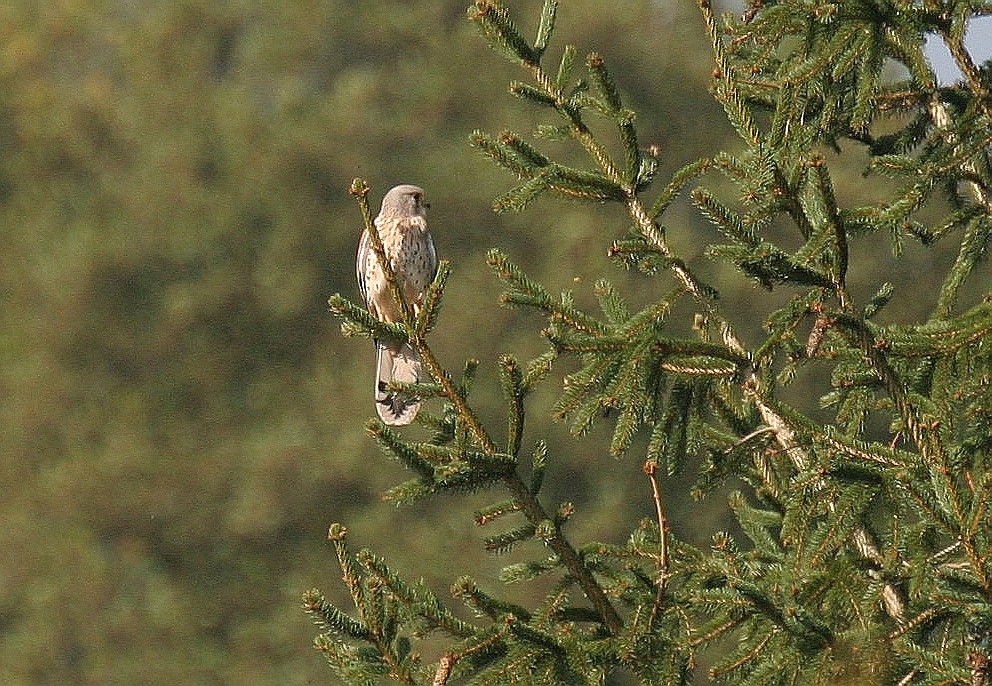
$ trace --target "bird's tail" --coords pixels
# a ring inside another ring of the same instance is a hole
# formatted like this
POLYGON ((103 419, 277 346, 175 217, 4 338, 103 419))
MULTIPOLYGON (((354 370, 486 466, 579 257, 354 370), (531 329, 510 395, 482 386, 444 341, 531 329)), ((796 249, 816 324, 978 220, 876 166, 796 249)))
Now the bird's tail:
POLYGON ((377 364, 375 394, 376 408, 379 416, 386 425, 406 425, 411 423, 420 409, 422 401, 415 396, 389 390, 389 385, 395 382, 402 383, 418 383, 421 378, 422 363, 418 352, 408 343, 401 344, 377 341, 377 364))

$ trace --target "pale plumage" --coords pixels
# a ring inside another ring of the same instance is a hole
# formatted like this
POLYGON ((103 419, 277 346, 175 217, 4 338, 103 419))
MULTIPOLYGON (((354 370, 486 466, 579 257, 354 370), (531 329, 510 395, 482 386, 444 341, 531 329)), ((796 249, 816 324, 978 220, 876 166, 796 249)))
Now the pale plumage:
MULTIPOLYGON (((433 240, 426 223, 424 191, 419 187, 405 184, 393 188, 383 198, 381 210, 375 220, 375 225, 405 301, 411 305, 415 314, 419 311, 425 291, 436 275, 438 262, 433 240)), ((421 357, 409 343, 377 340, 375 399, 378 414, 385 424, 404 425, 412 422, 422 402, 414 396, 387 390, 391 383, 417 383, 423 380, 421 357)), ((357 255, 356 266, 359 287, 369 311, 380 320, 386 322, 401 322, 402 310, 394 300, 367 231, 362 234, 357 255)))

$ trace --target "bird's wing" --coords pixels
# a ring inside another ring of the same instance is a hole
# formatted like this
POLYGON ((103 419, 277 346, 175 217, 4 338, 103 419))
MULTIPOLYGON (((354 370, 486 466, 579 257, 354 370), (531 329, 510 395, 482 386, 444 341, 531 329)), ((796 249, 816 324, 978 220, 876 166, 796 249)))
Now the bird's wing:
POLYGON ((359 288, 363 301, 368 307, 368 297, 365 274, 368 258, 368 254, 371 249, 370 239, 368 231, 363 231, 361 237, 356 257, 356 274, 359 288))
POLYGON ((437 274, 438 264, 438 259, 435 246, 432 235, 428 230, 426 236, 429 254, 429 259, 430 265, 429 270, 431 273, 431 282, 437 274))

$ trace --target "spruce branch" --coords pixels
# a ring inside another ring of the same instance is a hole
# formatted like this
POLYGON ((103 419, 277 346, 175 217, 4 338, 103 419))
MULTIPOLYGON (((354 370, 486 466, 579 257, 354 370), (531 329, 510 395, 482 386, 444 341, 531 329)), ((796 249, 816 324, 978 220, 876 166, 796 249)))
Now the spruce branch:
POLYGON ((475 412, 468 404, 462 392, 456 385, 449 373, 445 370, 437 359, 428 345, 422 341, 417 341, 412 343, 421 356, 424 366, 441 387, 444 395, 453 405, 458 415, 468 428, 483 451, 492 455, 499 453, 495 443, 482 424, 475 412))
POLYGON ((713 93, 724 109, 730 121, 746 144, 753 148, 760 144, 760 134, 749 110, 745 105, 745 98, 737 88, 738 80, 732 70, 725 48, 723 34, 719 27, 716 15, 709 0, 698 0, 707 35, 709 36, 716 64, 713 73, 713 93))
POLYGON ((987 121, 992 122, 992 103, 989 91, 984 82, 980 73, 964 43, 965 29, 955 30, 945 26, 938 31, 945 45, 954 59, 956 65, 964 76, 965 82, 972 93, 974 99, 987 121))
POLYGON ((461 650, 446 653, 441 656, 431 686, 445 686, 459 662, 465 660, 484 659, 486 655, 495 652, 501 652, 504 645, 503 637, 497 632, 492 632, 491 635, 461 650))
POLYGON ((435 467, 433 463, 425 458, 411 445, 403 441, 398 433, 378 420, 369 420, 365 428, 368 432, 384 450, 388 454, 395 457, 408 469, 420 475, 421 482, 428 486, 432 486, 435 481, 435 467))
POLYGON ((395 604, 385 597, 377 584, 370 584, 368 576, 363 575, 347 547, 347 528, 336 523, 329 527, 328 538, 334 545, 345 584, 349 590, 360 619, 355 620, 327 603, 319 591, 311 590, 304 594, 304 608, 327 633, 315 639, 315 646, 324 651, 332 665, 338 664, 342 673, 358 673, 367 679, 370 674, 381 673, 384 666, 394 679, 409 686, 416 686, 414 674, 418 659, 404 648, 406 641, 397 635, 397 612, 395 604), (362 641, 373 647, 373 653, 351 655, 346 648, 333 645, 328 638, 330 633, 362 641))
MULTIPOLYGON (((549 535, 544 538, 546 544, 556 555, 591 603, 608 631, 613 634, 618 633, 622 626, 622 620, 588 567, 574 547, 565 538, 559 525, 552 525, 549 535)), ((520 504, 520 508, 531 524, 552 521, 529 487, 515 474, 506 480, 506 484, 514 498, 520 504)))
POLYGON ((947 455, 934 422, 935 418, 921 409, 916 399, 910 397, 907 391, 907 385, 892 365, 886 353, 887 345, 883 340, 878 340, 867 323, 857 318, 838 313, 835 318, 837 330, 845 334, 852 345, 862 353, 897 408, 911 438, 924 458, 942 464, 947 464, 947 455))
POLYGON ((405 334, 402 325, 383 322, 370 313, 368 308, 359 306, 337 293, 328 298, 329 311, 343 320, 341 332, 345 335, 363 335, 375 338, 402 338, 405 334))
POLYGON ((553 32, 557 9, 558 4, 557 0, 545 0, 542 10, 537 35, 534 42, 534 50, 538 57, 542 56, 547 47, 549 41, 553 32))
POLYGON ((501 620, 507 616, 513 616, 526 621, 530 619, 532 613, 522 606, 506 602, 491 596, 480 589, 474 580, 464 575, 452 585, 452 596, 461 599, 474 610, 489 617, 494 620, 501 620))
MULTIPOLYGON (((603 177, 590 177, 558 168, 567 185, 546 184, 565 194, 619 200, 624 203, 637 228, 649 245, 663 257, 673 258, 662 229, 640 201, 636 181, 629 174, 625 175, 583 120, 580 110, 566 97, 557 77, 552 79, 537 61, 524 61, 524 65, 534 80, 537 94, 542 103, 552 107, 569 123, 568 134, 579 143, 599 168, 603 177), (591 190, 600 183, 599 178, 606 182, 600 191, 591 190), (582 183, 591 183, 590 190, 582 190, 582 183)), ((611 111, 618 111, 622 106, 620 95, 607 71, 602 57, 594 53, 587 59, 590 71, 611 111)), ((683 287, 711 310, 710 292, 680 260, 672 260, 670 267, 683 287)), ((477 132, 472 140, 498 160, 532 178, 526 162, 521 164, 521 157, 501 153, 493 140, 477 132)), ((621 129, 627 132, 631 119, 623 113, 621 129)), ((472 15, 484 32, 488 30, 483 17, 472 15)), ((629 167, 640 166, 631 161, 629 167)), ((628 155, 633 155, 628 144, 628 155)))
POLYGON ((416 321, 416 338, 424 338, 437 324, 438 317, 444 289, 451 271, 450 264, 447 260, 441 260, 438 264, 437 272, 434 279, 425 291, 423 299, 416 321))
MULTIPOLYGON (((807 472, 811 464, 811 457, 802 446, 811 444, 809 440, 801 440, 798 434, 794 419, 788 417, 772 402, 760 396, 757 386, 748 382, 745 386, 745 391, 756 405, 762 417, 781 448, 793 464, 797 472, 807 472)), ((863 526, 853 526, 847 538, 864 559, 875 564, 881 564, 884 558, 868 531, 863 526)), ((885 608, 889 615, 895 619, 901 619, 904 613, 905 602, 900 591, 893 584, 887 584, 881 589, 885 608)), ((830 512, 836 513, 840 504, 835 500, 827 500, 827 506, 830 512)), ((823 487, 823 481, 818 479, 816 483, 817 490, 823 487)))
POLYGON ((311 615, 315 624, 325 633, 335 633, 361 640, 368 640, 372 637, 367 627, 360 622, 355 620, 326 601, 323 595, 316 589, 311 589, 304 594, 303 599, 304 610, 311 615))
POLYGON ((440 629, 457 638, 470 638, 476 635, 478 627, 459 618, 441 603, 440 599, 421 582, 416 585, 411 585, 405 582, 388 567, 384 560, 367 551, 360 551, 358 559, 366 570, 370 578, 388 587, 396 599, 416 609, 417 613, 425 620, 432 629, 440 629))
MULTIPOLYGON (((473 7, 469 7, 469 17, 476 22, 484 36, 491 46, 503 54, 512 61, 518 61, 528 66, 537 66, 540 60, 540 53, 532 48, 518 31, 504 8, 496 2, 485 0, 477 0, 473 7)), ((547 23, 542 22, 542 30, 550 34, 553 18, 553 9, 548 15, 547 23)))
MULTIPOLYGON (((945 27, 940 30, 940 35, 951 53, 981 111, 987 126, 992 120, 992 102, 978 70, 963 43, 964 31, 953 32, 945 27)), ((935 313, 936 317, 945 317, 949 315, 956 299, 958 290, 965 277, 974 268, 976 252, 973 241, 964 241, 956 264, 943 285, 939 305, 935 313)), ((966 183, 974 198, 986 217, 992 214, 992 195, 987 184, 980 181, 983 177, 972 155, 974 148, 968 147, 968 158, 958 164, 963 175, 969 179, 966 183)), ((933 94, 927 103, 931 119, 946 143, 953 148, 962 149, 960 138, 954 131, 953 120, 950 110, 934 87, 933 94)), ((978 154, 982 156, 987 167, 988 161, 986 145, 982 145, 978 154)), ((931 73, 929 83, 934 84, 936 79, 931 73)), ((981 243, 987 242, 987 233, 981 243)))
POLYGON ((505 355, 500 358, 500 378, 504 396, 509 403, 507 437, 507 454, 515 456, 519 455, 524 426, 524 408, 523 403, 526 392, 524 386, 523 375, 518 363, 512 356, 505 355))

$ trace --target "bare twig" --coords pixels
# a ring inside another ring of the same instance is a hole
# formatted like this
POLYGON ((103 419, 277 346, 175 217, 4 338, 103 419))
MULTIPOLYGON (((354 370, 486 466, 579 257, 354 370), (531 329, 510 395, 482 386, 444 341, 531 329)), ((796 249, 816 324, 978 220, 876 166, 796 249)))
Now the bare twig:
POLYGON ((657 477, 657 464, 654 460, 650 460, 645 463, 643 470, 648 477, 652 488, 652 494, 655 506, 659 529, 659 544, 657 590, 655 601, 651 614, 651 623, 652 625, 661 609, 670 572, 669 550, 668 546, 669 526, 657 477))

